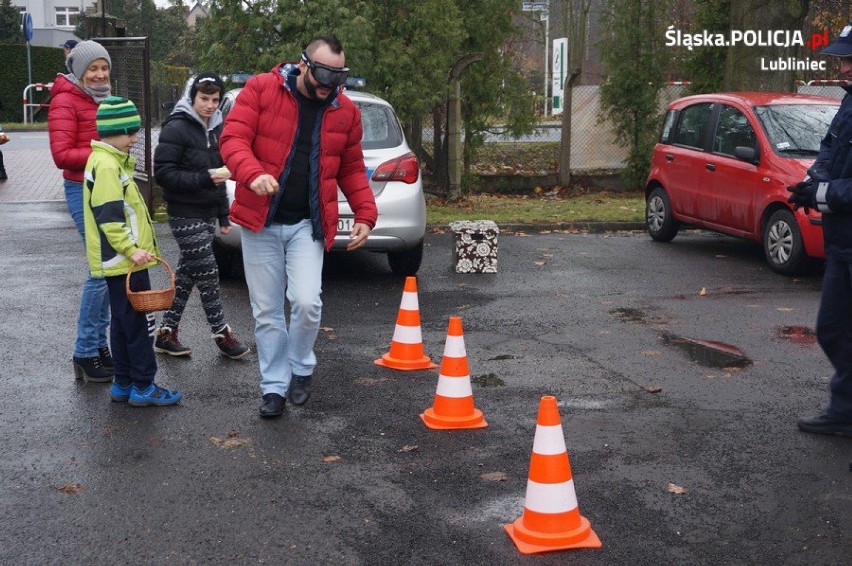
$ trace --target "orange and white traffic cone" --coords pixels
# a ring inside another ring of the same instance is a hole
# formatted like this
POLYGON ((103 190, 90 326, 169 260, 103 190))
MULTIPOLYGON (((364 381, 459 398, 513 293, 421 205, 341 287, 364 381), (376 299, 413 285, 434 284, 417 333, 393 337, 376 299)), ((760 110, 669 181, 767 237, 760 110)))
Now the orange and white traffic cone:
POLYGON ((505 529, 521 553, 528 554, 576 548, 598 548, 603 545, 587 519, 580 515, 556 399, 552 396, 545 396, 541 398, 528 479, 523 515, 513 523, 505 525, 505 529))
POLYGON ((450 317, 445 345, 433 407, 427 409, 420 415, 426 426, 432 429, 458 429, 483 428, 487 426, 481 411, 475 408, 462 329, 462 321, 460 317, 450 317))
POLYGON ((398 370, 413 370, 432 369, 437 367, 424 353, 422 340, 417 292, 416 278, 411 276, 406 278, 398 316, 389 352, 374 361, 375 364, 398 370))

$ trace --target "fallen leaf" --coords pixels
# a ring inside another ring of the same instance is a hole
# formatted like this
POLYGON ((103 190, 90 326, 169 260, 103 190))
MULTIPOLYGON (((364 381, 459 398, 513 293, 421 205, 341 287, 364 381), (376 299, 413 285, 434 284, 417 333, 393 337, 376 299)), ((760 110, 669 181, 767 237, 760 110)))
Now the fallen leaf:
POLYGON ((416 445, 406 445, 401 448, 401 449, 397 450, 397 452, 410 452, 418 450, 419 447, 416 445))
POLYGON ((319 330, 325 332, 330 332, 334 330, 333 328, 329 327, 320 327, 319 330))
POLYGON ((216 445, 223 449, 232 449, 250 444, 252 442, 248 439, 237 438, 233 436, 229 436, 225 438, 211 437, 211 442, 216 445))
POLYGON ((75 494, 80 492, 83 490, 83 486, 80 484, 72 484, 65 483, 61 484, 55 485, 55 489, 64 493, 71 494, 75 494))
POLYGON ((643 355, 652 356, 659 355, 660 353, 661 352, 657 351, 646 350, 641 352, 643 355))
POLYGON ((480 477, 488 481, 504 481, 508 480, 508 475, 503 472, 498 471, 496 472, 490 472, 481 474, 480 477))
POLYGON ((328 463, 333 462, 335 462, 341 460, 341 457, 336 455, 332 455, 334 456, 326 456, 322 458, 322 462, 328 463))
POLYGON ((667 486, 667 490, 672 493, 677 494, 683 494, 687 492, 686 488, 677 485, 672 483, 668 483, 667 486))
POLYGON ((706 288, 704 287, 703 286, 699 293, 699 296, 704 296, 708 295, 708 292, 706 288))
POLYGON ((237 436, 241 433, 239 432, 241 431, 234 429, 227 434, 227 437, 230 438, 237 436))
POLYGON ((662 391, 662 388, 658 386, 649 386, 645 387, 645 390, 650 393, 658 393, 662 391))
POLYGON ((533 265, 538 266, 544 266, 545 264, 545 262, 543 261, 537 261, 533 262, 533 265))

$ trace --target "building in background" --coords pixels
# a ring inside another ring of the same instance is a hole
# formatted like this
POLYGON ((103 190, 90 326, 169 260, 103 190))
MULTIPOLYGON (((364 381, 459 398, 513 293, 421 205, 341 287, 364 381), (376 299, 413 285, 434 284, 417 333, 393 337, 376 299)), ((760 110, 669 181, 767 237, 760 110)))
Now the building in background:
POLYGON ((27 12, 31 15, 33 26, 33 35, 30 45, 39 46, 59 47, 66 41, 70 39, 81 40, 73 34, 84 9, 85 0, 11 0, 11 4, 19 9, 22 14, 27 12))
POLYGON ((187 24, 190 28, 194 28, 197 22, 197 19, 209 17, 210 5, 209 7, 210 2, 196 1, 187 13, 186 20, 187 24))

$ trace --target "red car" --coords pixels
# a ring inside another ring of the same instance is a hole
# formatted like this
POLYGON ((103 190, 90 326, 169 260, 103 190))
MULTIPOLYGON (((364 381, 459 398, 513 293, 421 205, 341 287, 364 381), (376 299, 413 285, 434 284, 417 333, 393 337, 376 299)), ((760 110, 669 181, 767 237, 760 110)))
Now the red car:
POLYGON ((802 181, 819 150, 820 144, 841 102, 833 98, 787 93, 744 92, 697 95, 678 99, 668 106, 659 140, 654 149, 650 173, 646 183, 646 223, 649 234, 655 241, 669 242, 676 236, 680 225, 685 224, 762 242, 767 261, 775 272, 794 275, 809 257, 824 258, 821 217, 818 211, 793 210, 787 202, 789 194, 786 187, 802 181))

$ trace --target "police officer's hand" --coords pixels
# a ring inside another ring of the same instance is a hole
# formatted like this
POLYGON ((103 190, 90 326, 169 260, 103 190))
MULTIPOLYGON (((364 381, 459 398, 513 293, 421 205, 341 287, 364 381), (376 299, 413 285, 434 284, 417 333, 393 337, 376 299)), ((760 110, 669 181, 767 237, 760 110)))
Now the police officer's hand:
POLYGON ((812 177, 793 186, 788 186, 787 189, 792 195, 788 198, 788 203, 793 204, 794 210, 798 210, 801 206, 807 215, 814 202, 814 197, 817 189, 816 184, 812 177))

